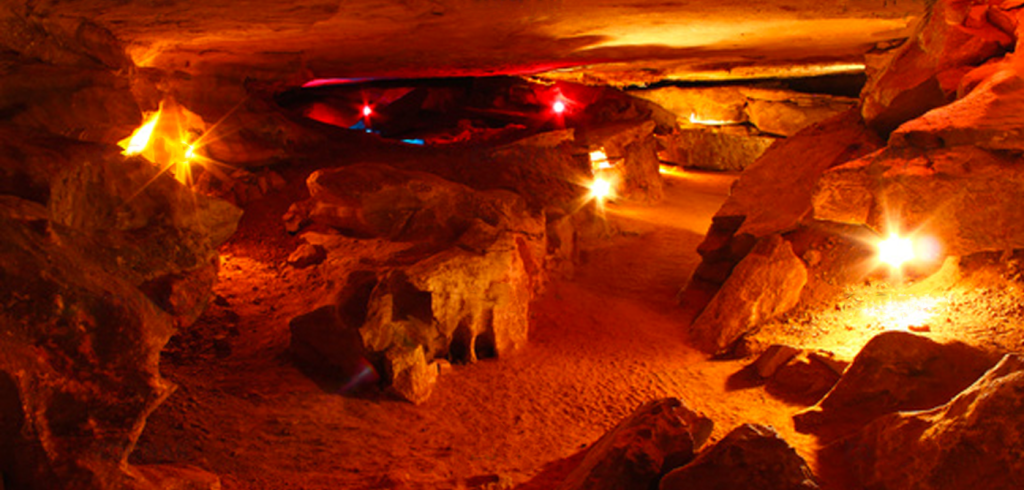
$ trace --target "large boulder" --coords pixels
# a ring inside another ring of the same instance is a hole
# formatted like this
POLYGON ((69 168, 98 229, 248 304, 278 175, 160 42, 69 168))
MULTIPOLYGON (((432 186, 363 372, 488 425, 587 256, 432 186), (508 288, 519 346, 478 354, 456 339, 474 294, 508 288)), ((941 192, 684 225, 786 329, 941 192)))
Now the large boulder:
POLYGON ((753 165, 744 172, 731 189, 730 195, 716 216, 741 216, 745 218, 734 234, 749 234, 759 238, 774 233, 790 231, 811 214, 813 192, 818 181, 824 172, 831 168, 876 151, 883 143, 874 132, 866 128, 856 111, 847 112, 807 129, 798 135, 781 141, 771 148, 753 165))
POLYGON ((532 218, 523 199, 507 191, 477 191, 426 172, 400 170, 387 165, 363 163, 349 166, 319 170, 310 175, 307 182, 311 197, 309 201, 292 207, 297 216, 287 218, 292 222, 306 219, 336 228, 352 232, 359 236, 383 237, 393 240, 429 240, 441 242, 450 242, 462 234, 478 219, 492 226, 510 226, 523 230, 523 221, 532 218))
POLYGON ((124 158, 117 147, 85 143, 19 129, 0 128, 0 174, 8 179, 8 186, 0 185, 1 192, 44 205, 51 220, 86 235, 92 243, 82 250, 92 259, 118 271, 130 283, 143 291, 159 306, 172 315, 179 326, 190 325, 206 307, 212 296, 211 289, 216 279, 217 255, 216 248, 234 233, 243 211, 227 202, 193 193, 150 163, 140 158, 124 158))
POLYGON ((346 384, 363 382, 379 375, 396 394, 416 404, 428 399, 437 380, 438 369, 434 361, 473 362, 481 358, 505 356, 525 345, 528 335, 528 306, 535 290, 524 257, 530 253, 522 237, 479 221, 453 246, 412 259, 379 272, 364 271, 350 274, 341 289, 327 305, 291 321, 291 350, 299 362, 346 384))
POLYGON ((894 50, 869 72, 869 79, 862 92, 862 114, 870 126, 887 133, 904 122, 917 117, 934 108, 947 104, 955 98, 961 79, 970 69, 1006 51, 1015 41, 1012 30, 1009 34, 999 27, 1000 22, 993 23, 989 20, 999 16, 1000 6, 990 6, 988 1, 941 0, 934 3, 929 13, 919 25, 914 35, 901 46, 894 50), (996 13, 988 15, 989 9, 996 13))
MULTIPOLYGON (((14 489, 96 489, 121 488, 129 455, 143 428, 147 416, 175 389, 158 372, 159 352, 174 331, 172 317, 157 306, 124 277, 123 270, 95 259, 85 250, 93 245, 88 237, 55 221, 39 218, 47 213, 39 206, 32 219, 19 211, 12 220, 5 203, 0 208, 0 303, 5 304, 0 320, 0 474, 14 489)), ((121 248, 132 249, 132 242, 120 242, 121 248)))
POLYGON ((786 137, 794 136, 807 128, 823 122, 855 108, 857 100, 845 97, 802 93, 785 90, 757 88, 743 88, 743 92, 748 100, 745 110, 749 122, 764 133, 786 137))
POLYGON ((1015 55, 1011 55, 997 63, 989 64, 969 73, 968 77, 975 75, 982 78, 967 93, 953 103, 934 109, 915 119, 906 122, 893 132, 890 143, 895 146, 913 146, 923 148, 935 148, 968 145, 991 150, 1024 151, 1024 67, 1024 61, 1015 55))
POLYGON ((814 490, 819 488, 814 476, 804 460, 770 427, 753 424, 745 424, 730 432, 725 438, 703 453, 692 463, 672 471, 663 478, 658 486, 658 490, 707 490, 730 489, 787 490, 814 490))
POLYGON ((959 146, 953 148, 930 150, 890 147, 860 159, 832 169, 823 175, 813 198, 815 219, 859 225, 865 224, 882 233, 887 232, 886 226, 894 220, 900 224, 902 230, 915 230, 938 239, 947 254, 961 256, 977 252, 1024 248, 1024 209, 1015 204, 1024 198, 1024 168, 1019 157, 1002 153, 994 153, 972 146, 959 146))
POLYGON ((976 380, 997 361, 992 356, 978 349, 959 343, 940 344, 925 337, 906 332, 893 331, 880 334, 869 341, 857 356, 831 392, 815 406, 794 416, 799 431, 815 433, 830 438, 852 431, 880 416, 897 411, 929 409, 947 402, 959 392, 976 380))
POLYGON ((690 327, 690 338, 702 349, 709 352, 718 352, 730 346, 743 335, 749 332, 761 323, 787 311, 797 304, 802 290, 807 281, 807 271, 803 262, 794 255, 791 245, 779 235, 772 235, 759 241, 753 249, 734 269, 719 291, 690 327))
POLYGON ((746 126, 682 128, 673 133, 659 137, 659 142, 665 148, 660 155, 661 159, 684 167, 720 171, 741 171, 751 166, 778 138, 760 134, 746 126))
POLYGON ((946 404, 924 412, 894 413, 875 420, 842 446, 844 459, 850 463, 861 487, 882 490, 908 489, 925 490, 949 490, 970 488, 1001 489, 1021 488, 1024 484, 1024 461, 1019 457, 1024 451, 1024 374, 1024 359, 1017 355, 1007 355, 981 378, 946 404))
POLYGON ((594 444, 576 469, 566 477, 559 490, 649 490, 666 472, 690 462, 709 437, 713 428, 713 422, 688 408, 682 401, 676 398, 666 398, 645 403, 594 444))

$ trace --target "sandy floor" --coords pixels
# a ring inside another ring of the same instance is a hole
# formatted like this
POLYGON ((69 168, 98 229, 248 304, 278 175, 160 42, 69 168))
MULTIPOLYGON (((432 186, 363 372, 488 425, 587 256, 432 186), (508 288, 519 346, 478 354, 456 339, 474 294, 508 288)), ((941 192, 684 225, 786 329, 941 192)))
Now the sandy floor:
MULTIPOLYGON (((375 393, 353 396, 340 394, 337 386, 311 380, 294 367, 283 353, 287 343, 287 319, 308 309, 331 282, 315 269, 295 270, 281 260, 294 246, 294 238, 261 236, 250 217, 235 240, 225 248, 218 301, 198 324, 174 339, 165 356, 163 371, 181 387, 151 418, 132 460, 139 463, 173 462, 197 465, 221 476, 225 489, 513 488, 521 490, 554 488, 572 468, 586 447, 645 400, 675 395, 715 420, 715 439, 742 422, 772 424, 807 457, 813 456, 814 440, 793 432, 790 415, 799 409, 769 397, 761 388, 727 391, 726 380, 743 366, 741 362, 713 362, 683 343, 684 320, 671 299, 698 261, 694 250, 715 211, 724 199, 732 177, 712 173, 669 178, 666 200, 654 207, 609 206, 607 216, 613 235, 588 245, 575 281, 556 283, 533 305, 530 345, 511 357, 458 366, 442 377, 432 398, 420 407, 375 393)), ((352 240, 348 261, 379 252, 385 243, 352 240)), ((250 216, 280 216, 281 198, 251 207, 250 216)))

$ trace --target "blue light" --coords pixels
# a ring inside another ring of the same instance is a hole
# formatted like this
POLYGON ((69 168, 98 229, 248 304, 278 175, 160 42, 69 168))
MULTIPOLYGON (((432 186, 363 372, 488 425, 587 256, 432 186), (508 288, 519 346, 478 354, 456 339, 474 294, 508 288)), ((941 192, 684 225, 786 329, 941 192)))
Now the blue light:
POLYGON ((425 145, 425 141, 422 139, 402 139, 401 141, 404 143, 415 145, 425 145))

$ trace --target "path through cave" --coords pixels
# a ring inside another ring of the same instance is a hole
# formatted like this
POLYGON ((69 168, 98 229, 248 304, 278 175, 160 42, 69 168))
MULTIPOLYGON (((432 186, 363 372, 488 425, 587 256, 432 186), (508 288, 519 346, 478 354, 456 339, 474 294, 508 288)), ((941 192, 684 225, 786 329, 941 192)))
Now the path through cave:
MULTIPOLYGON (((675 395, 716 421, 713 441, 743 422, 771 424, 809 460, 813 460, 812 437, 793 432, 791 416, 797 409, 766 395, 762 388, 726 391, 726 379, 742 367, 738 361, 713 361, 684 343, 685 320, 672 299, 699 260, 695 250, 735 176, 729 174, 693 172, 666 178, 666 199, 653 206, 610 203, 606 212, 608 236, 586 248, 574 280, 554 282, 532 307, 529 345, 508 358, 453 366, 454 374, 443 376, 430 400, 419 407, 378 393, 341 394, 337 384, 313 382, 284 357, 288 316, 307 307, 308 296, 294 293, 323 287, 324 278, 287 267, 277 258, 290 251, 288 241, 261 240, 259 232, 244 227, 259 226, 260 219, 246 219, 236 239, 225 247, 218 293, 222 299, 166 353, 163 369, 181 388, 150 419, 134 459, 137 463, 192 462, 220 475, 225 489, 290 488, 321 489, 352 488, 490 488, 543 489, 557 486, 590 444, 646 400, 675 395)), ((279 212, 281 195, 272 195, 249 210, 279 212)))

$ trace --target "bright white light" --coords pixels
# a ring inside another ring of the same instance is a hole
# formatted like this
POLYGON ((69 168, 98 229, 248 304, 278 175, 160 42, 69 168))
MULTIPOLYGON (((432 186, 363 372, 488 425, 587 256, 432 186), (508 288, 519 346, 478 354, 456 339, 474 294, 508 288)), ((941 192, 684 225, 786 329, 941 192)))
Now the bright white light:
POLYGON ((590 160, 592 165, 592 169, 597 170, 604 169, 608 169, 612 167, 607 155, 603 148, 598 150, 592 151, 589 154, 590 160))
POLYGON ((128 139, 120 141, 119 144, 124 149, 123 154, 129 156, 142 153, 148 145, 160 116, 160 111, 157 111, 150 119, 137 129, 133 133, 128 139))
POLYGON ((914 246, 911 238, 901 237, 895 234, 890 234, 888 238, 879 242, 877 246, 879 261, 888 265, 894 269, 898 269, 905 263, 915 258, 914 246))
POLYGON ((373 112, 373 110, 371 106, 367 104, 368 105, 364 105, 362 109, 362 113, 364 117, 369 117, 373 112))
POLYGON ((557 114, 561 114, 565 112, 566 108, 566 104, 562 101, 558 100, 560 101, 555 101, 552 105, 552 110, 557 114))
POLYGON ((695 114, 691 113, 689 117, 690 123, 695 124, 711 126, 718 126, 738 124, 742 123, 743 121, 726 120, 706 119, 699 117, 695 114))
MULTIPOLYGON (((194 145, 187 145, 186 152, 185 150, 184 157, 186 160, 190 160, 194 158, 195 156, 195 149, 194 145)), ((182 143, 185 144, 187 143, 182 143)))
POLYGON ((598 177, 590 184, 591 197, 592 196, 600 201, 604 200, 611 196, 613 192, 613 186, 611 181, 598 177))
POLYGON ((938 314, 937 309, 947 303, 945 299, 933 297, 910 297, 901 299, 892 300, 876 306, 867 307, 862 311, 865 315, 879 323, 882 327, 888 330, 907 330, 911 327, 918 327, 925 326, 932 322, 938 314))

